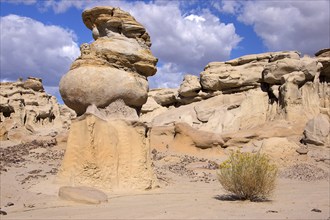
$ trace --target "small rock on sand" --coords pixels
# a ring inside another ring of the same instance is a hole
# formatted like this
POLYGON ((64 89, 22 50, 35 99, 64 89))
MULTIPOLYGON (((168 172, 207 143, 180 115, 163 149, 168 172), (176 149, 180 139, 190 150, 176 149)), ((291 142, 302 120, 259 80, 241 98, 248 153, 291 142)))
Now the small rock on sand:
POLYGON ((64 186, 59 189, 59 197, 66 200, 82 203, 89 204, 99 204, 102 202, 107 202, 107 195, 103 192, 99 190, 94 188, 81 186, 79 187, 64 186))

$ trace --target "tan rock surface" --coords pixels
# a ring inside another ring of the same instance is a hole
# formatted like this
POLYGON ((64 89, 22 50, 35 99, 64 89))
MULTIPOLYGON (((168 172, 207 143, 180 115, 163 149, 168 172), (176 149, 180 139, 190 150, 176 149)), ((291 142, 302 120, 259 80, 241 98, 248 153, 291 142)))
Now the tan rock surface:
POLYGON ((287 140, 287 138, 272 137, 272 138, 265 139, 263 140, 261 145, 260 152, 269 155, 269 157, 279 163, 288 163, 293 162, 292 157, 297 154, 296 151, 299 147, 297 144, 291 141, 287 140))
POLYGON ((117 99, 123 99, 128 106, 138 107, 145 103, 147 99, 148 83, 144 78, 134 76, 130 73, 119 69, 103 66, 85 66, 80 68, 74 69, 64 76, 61 81, 61 88, 66 92, 61 92, 62 97, 65 101, 66 105, 73 109, 80 115, 84 113, 89 105, 93 104, 100 108, 105 108, 117 99), (76 81, 79 78, 79 84, 75 83, 76 86, 72 86, 72 83, 76 81), (81 87, 80 90, 76 87, 81 87))
POLYGON ((179 95, 185 97, 194 97, 198 95, 198 93, 201 89, 202 88, 200 84, 199 79, 197 76, 191 75, 185 75, 183 80, 178 91, 179 95))
POLYGON ((330 147, 330 120, 328 116, 323 114, 320 114, 315 117, 311 119, 308 121, 304 130, 304 134, 303 141, 306 143, 317 145, 322 145, 328 147, 330 147))
POLYGON ((93 31, 93 36, 96 41, 100 37, 110 37, 117 34, 122 34, 126 37, 131 38, 135 38, 139 39, 141 43, 143 43, 150 48, 151 44, 149 34, 147 33, 145 28, 138 22, 128 13, 118 8, 108 7, 94 7, 94 8, 86 10, 83 12, 82 16, 84 24, 91 30, 93 31))
POLYGON ((326 48, 328 49, 325 49, 318 51, 315 55, 319 63, 320 62, 322 65, 322 67, 320 73, 320 79, 323 83, 324 81, 329 82, 330 80, 330 48, 326 48))
POLYGON ((8 133, 8 138, 11 138, 16 141, 22 141, 27 134, 35 133, 34 134, 54 131, 59 132, 63 130, 67 130, 70 126, 71 118, 75 117, 75 113, 71 112, 64 106, 59 105, 56 98, 48 94, 44 91, 41 79, 30 77, 25 81, 19 80, 15 82, 0 82, 0 121, 2 126, 5 126, 8 133))
POLYGON ((212 90, 210 91, 218 90, 229 93, 235 91, 243 91, 251 89, 258 87, 262 72, 267 62, 265 61, 259 61, 257 62, 251 62, 237 66, 233 66, 224 62, 214 62, 210 63, 206 66, 204 71, 200 75, 202 88, 206 90, 212 90))
POLYGON ((196 147, 198 148, 205 149, 215 147, 220 147, 222 146, 224 142, 219 134, 210 132, 202 131, 193 128, 187 124, 182 122, 180 123, 176 123, 175 126, 175 136, 173 145, 177 145, 176 141, 177 142, 179 142, 179 145, 192 145, 192 147, 196 147))
POLYGON ((154 89, 152 90, 148 93, 159 105, 164 106, 175 105, 177 101, 178 92, 177 89, 165 88, 167 89, 154 89))
POLYGON ((133 190, 144 190, 153 188, 156 184, 156 180, 151 165, 149 147, 149 143, 145 136, 146 132, 146 127, 141 123, 118 119, 105 121, 93 115, 85 115, 72 123, 68 139, 66 152, 60 169, 58 175, 58 182, 62 184, 81 186, 89 186, 94 187, 108 191, 133 190))
POLYGON ((60 82, 60 92, 64 102, 66 105, 76 111, 78 115, 82 115, 86 110, 89 105, 94 105, 99 108, 105 108, 117 99, 121 99, 125 102, 127 106, 133 107, 138 111, 147 100, 148 84, 147 77, 156 74, 156 69, 157 59, 152 54, 150 50, 150 38, 144 27, 135 20, 129 13, 125 12, 118 8, 108 7, 94 7, 83 12, 83 20, 86 26, 92 30, 94 37, 96 41, 90 44, 85 43, 80 46, 81 54, 72 65, 69 72, 63 76, 60 82))

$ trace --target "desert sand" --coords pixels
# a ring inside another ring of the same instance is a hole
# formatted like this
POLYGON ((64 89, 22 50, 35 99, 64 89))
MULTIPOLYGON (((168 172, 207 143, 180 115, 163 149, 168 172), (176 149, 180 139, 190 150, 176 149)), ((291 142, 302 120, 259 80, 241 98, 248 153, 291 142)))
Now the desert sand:
MULTIPOLYGON (((58 197, 58 190, 60 186, 55 183, 55 177, 64 153, 64 146, 38 146, 23 157, 24 161, 18 155, 23 153, 17 150, 16 154, 11 154, 13 161, 1 173, 1 211, 5 211, 8 215, 1 215, 1 219, 329 219, 330 213, 330 196, 329 179, 317 180, 301 180, 278 176, 276 189, 269 201, 259 202, 242 201, 233 199, 222 188, 216 177, 215 161, 222 161, 226 156, 220 156, 216 159, 211 158, 182 155, 165 152, 153 151, 153 164, 159 180, 159 188, 143 192, 107 192, 108 202, 95 205, 82 204, 63 200, 58 197)), ((2 142, 2 150, 7 142, 2 142)))

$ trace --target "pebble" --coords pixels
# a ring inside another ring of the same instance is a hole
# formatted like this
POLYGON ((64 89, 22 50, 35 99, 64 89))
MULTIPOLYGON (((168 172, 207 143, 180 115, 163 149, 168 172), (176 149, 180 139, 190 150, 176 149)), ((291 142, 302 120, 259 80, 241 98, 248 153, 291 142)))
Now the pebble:
POLYGON ((296 152, 302 155, 307 154, 309 150, 308 149, 307 147, 301 147, 297 149, 296 152))

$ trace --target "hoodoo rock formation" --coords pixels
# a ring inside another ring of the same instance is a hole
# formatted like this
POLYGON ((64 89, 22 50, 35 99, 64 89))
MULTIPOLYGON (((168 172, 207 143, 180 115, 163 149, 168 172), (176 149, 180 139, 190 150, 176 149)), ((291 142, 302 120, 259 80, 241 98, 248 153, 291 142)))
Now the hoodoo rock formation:
POLYGON ((154 188, 156 181, 151 165, 148 134, 148 127, 138 120, 138 114, 143 104, 147 102, 148 88, 147 77, 155 74, 157 60, 152 54, 150 50, 151 43, 150 38, 144 27, 139 23, 128 13, 117 8, 107 7, 97 7, 84 11, 82 15, 85 25, 92 31, 95 42, 81 45, 81 56, 72 65, 68 73, 60 81, 60 92, 65 103, 76 112, 79 117, 72 122, 67 144, 67 148, 57 180, 65 184, 95 187, 108 191, 119 190, 142 190, 154 188))
POLYGON ((93 36, 96 41, 90 44, 85 43, 81 45, 81 55, 72 65, 69 72, 63 77, 60 83, 60 92, 65 104, 76 111, 78 115, 82 115, 86 110, 88 106, 93 104, 100 108, 105 108, 114 101, 121 99, 129 106, 139 111, 142 105, 146 102, 147 98, 148 86, 147 77, 155 74, 157 60, 152 54, 150 50, 151 43, 149 35, 143 26, 139 23, 128 13, 123 11, 118 8, 106 7, 97 7, 84 11, 82 16, 85 24, 93 32, 93 36))

